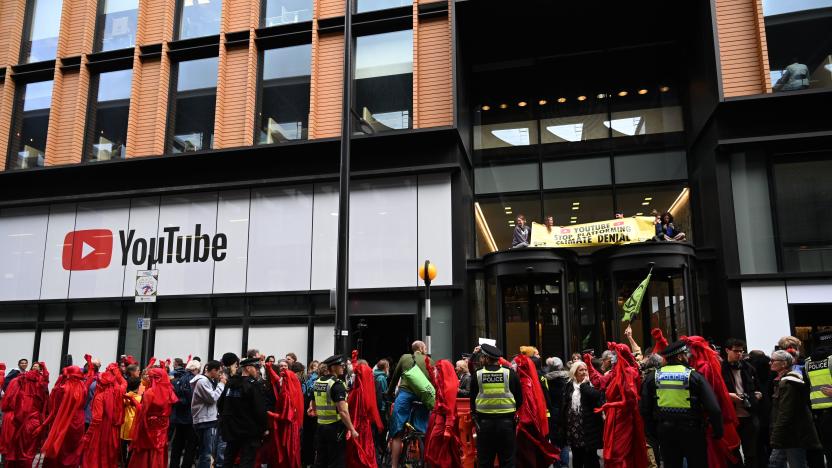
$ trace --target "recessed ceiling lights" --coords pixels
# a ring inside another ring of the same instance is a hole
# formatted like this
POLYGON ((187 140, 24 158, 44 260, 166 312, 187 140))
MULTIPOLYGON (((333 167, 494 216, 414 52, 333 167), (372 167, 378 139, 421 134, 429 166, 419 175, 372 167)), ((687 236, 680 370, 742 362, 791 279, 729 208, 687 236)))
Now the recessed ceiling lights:
POLYGON ((506 109, 508 107, 507 104, 504 103, 499 105, 500 109, 506 109))
POLYGON ((642 216, 643 214, 643 212, 640 212, 636 213, 636 216, 642 216))
POLYGON ((576 224, 577 222, 576 220, 572 220, 571 222, 570 220, 570 224, 576 224))
POLYGON ((599 99, 603 99, 607 97, 608 96, 604 93, 601 93, 597 95, 598 100, 599 99))
POLYGON ((646 89, 640 89, 638 92, 639 95, 643 95, 648 93, 648 90, 646 89))
POLYGON ((645 197, 644 200, 647 201, 652 201, 653 198, 651 197, 645 197))
POLYGON ((513 209, 511 208, 513 207, 508 206, 504 207, 505 212, 506 211, 509 211, 513 209))
POLYGON ((620 91, 619 93, 618 91, 618 96, 623 97, 627 96, 628 94, 628 92, 626 91, 620 91))
POLYGON ((538 104, 542 106, 546 104, 547 104, 547 100, 543 99, 539 100, 538 104))
POLYGON ((487 111, 491 109, 492 108, 488 105, 484 105, 482 106, 481 107, 482 111, 487 111))
POLYGON ((642 206, 647 206, 651 203, 648 201, 644 202, 643 201, 642 206))
POLYGON ((568 100, 567 99, 563 97, 559 97, 561 98, 558 98, 557 102, 560 103, 564 103, 568 100))
POLYGON ((668 92, 670 88, 667 86, 662 86, 661 88, 660 86, 660 91, 664 93, 664 92, 668 92))
POLYGON ((577 97, 578 101, 584 101, 586 100, 586 96, 582 95, 577 97))
POLYGON ((519 101, 521 102, 518 102, 518 106, 521 107, 525 107, 527 106, 527 102, 523 101, 519 101))
POLYGON ((569 218, 573 220, 577 219, 577 216, 572 216, 569 218))
POLYGON ((581 208, 578 206, 574 206, 573 205, 572 210, 578 210, 581 208))
POLYGON ((580 205, 580 202, 573 202, 572 205, 575 206, 580 205))

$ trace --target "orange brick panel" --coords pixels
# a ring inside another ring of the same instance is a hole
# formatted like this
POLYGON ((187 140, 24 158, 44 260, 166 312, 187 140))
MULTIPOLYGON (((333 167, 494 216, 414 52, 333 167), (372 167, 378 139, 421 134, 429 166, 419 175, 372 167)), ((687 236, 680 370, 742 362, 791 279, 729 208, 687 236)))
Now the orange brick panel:
POLYGON ((254 112, 254 105, 249 101, 248 94, 250 85, 256 85, 256 67, 249 67, 249 48, 236 48, 228 50, 225 54, 225 67, 221 71, 218 88, 217 124, 215 130, 217 148, 225 148, 251 145, 253 141, 253 132, 249 123, 253 121, 248 114, 254 112))
POLYGON ((326 18, 344 16, 346 5, 343 0, 318 0, 318 18, 326 18))
POLYGON ((75 56, 85 53, 91 52, 92 46, 95 23, 96 7, 96 2, 91 0, 76 0, 72 1, 64 1, 61 22, 61 28, 59 38, 59 44, 58 57, 64 57, 75 56))
POLYGON ((75 133, 77 129, 76 122, 85 122, 85 109, 78 107, 78 95, 80 91, 80 71, 72 71, 63 74, 57 81, 61 83, 53 89, 52 107, 50 111, 50 116, 46 156, 46 165, 50 166, 74 163, 80 162, 81 157, 80 148, 75 148, 75 133))
POLYGON ((312 109, 310 121, 310 138, 324 138, 338 136, 340 133, 342 101, 343 97, 343 35, 339 34, 319 36, 316 54, 313 50, 314 67, 312 81, 313 87, 311 94, 313 98, 311 104, 312 109))
POLYGON ((173 22, 175 7, 175 0, 140 0, 138 23, 138 29, 137 42, 139 45, 156 44, 162 42, 171 40, 173 32, 173 22))
POLYGON ((452 61, 450 25, 448 17, 418 23, 415 38, 415 84, 417 88, 414 93, 415 118, 414 127, 421 128, 453 125, 452 61))
POLYGON ((224 0, 223 9, 224 15, 223 22, 224 32, 231 32, 245 30, 258 27, 260 6, 260 1, 256 0, 224 0))
POLYGON ((163 151, 156 151, 159 145, 155 142, 160 125, 164 132, 165 122, 158 122, 158 106, 167 106, 166 100, 160 100, 160 84, 162 80, 162 65, 161 60, 156 59, 140 62, 139 73, 134 72, 133 85, 131 94, 130 125, 128 132, 128 140, 127 157, 133 157, 159 154, 163 151))
POLYGON ((768 75, 768 61, 762 10, 760 0, 717 0, 716 12, 723 91, 724 96, 728 97, 757 94, 767 92, 770 86, 768 75))
MULTIPOLYGON (((2 0, 0 3, 0 31, 3 31, 0 35, 0 66, 14 65, 18 63, 25 10, 25 0, 2 0)), ((5 156, 0 159, 5 160, 5 156)))
POLYGON ((14 86, 11 80, 7 79, 6 81, 0 83, 0 129, 7 129, 4 131, 0 131, 0 171, 5 170, 6 158, 8 151, 8 139, 10 135, 9 129, 11 124, 11 118, 14 96, 14 86))

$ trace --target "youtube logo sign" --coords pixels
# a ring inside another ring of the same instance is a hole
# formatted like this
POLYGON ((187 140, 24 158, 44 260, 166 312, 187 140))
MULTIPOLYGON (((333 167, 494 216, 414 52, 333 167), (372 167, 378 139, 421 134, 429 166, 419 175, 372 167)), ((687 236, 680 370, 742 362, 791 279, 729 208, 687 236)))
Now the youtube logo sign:
POLYGON ((62 265, 65 270, 74 271, 85 271, 102 269, 108 267, 112 259, 113 245, 113 234, 111 230, 105 229, 91 229, 74 231, 67 233, 64 240, 62 258, 62 265))

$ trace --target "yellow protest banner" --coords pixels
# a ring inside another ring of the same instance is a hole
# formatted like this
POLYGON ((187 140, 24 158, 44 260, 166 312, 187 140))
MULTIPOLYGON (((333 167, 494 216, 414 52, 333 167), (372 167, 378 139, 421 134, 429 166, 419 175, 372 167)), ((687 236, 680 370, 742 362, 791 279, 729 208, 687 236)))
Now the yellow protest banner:
POLYGON ((532 223, 530 247, 582 247, 606 245, 616 245, 643 242, 651 239, 656 235, 652 217, 641 216, 616 219, 612 220, 566 226, 554 226, 549 229, 544 224, 532 223))

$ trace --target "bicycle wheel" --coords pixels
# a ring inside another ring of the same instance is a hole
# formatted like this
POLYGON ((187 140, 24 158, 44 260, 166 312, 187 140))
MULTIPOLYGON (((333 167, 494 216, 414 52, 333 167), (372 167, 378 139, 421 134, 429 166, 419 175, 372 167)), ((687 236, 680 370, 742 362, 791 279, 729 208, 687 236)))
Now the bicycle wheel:
POLYGON ((403 461, 402 464, 408 468, 422 468, 425 466, 424 461, 424 434, 409 434, 403 439, 402 454, 403 461))

